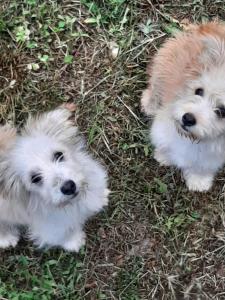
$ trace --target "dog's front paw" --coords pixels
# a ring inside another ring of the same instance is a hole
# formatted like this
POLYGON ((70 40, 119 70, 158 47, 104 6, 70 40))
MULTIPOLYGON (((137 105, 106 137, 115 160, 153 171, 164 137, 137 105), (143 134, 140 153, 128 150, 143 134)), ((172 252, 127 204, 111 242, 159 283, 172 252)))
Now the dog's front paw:
POLYGON ((154 155, 154 159, 162 166, 170 166, 171 164, 164 153, 163 152, 159 150, 155 150, 154 155))
POLYGON ((85 233, 81 231, 82 232, 76 232, 64 243, 63 247, 66 251, 75 252, 79 252, 80 248, 85 245, 85 233))
POLYGON ((6 232, 8 233, 0 233, 0 248, 4 248, 3 249, 10 247, 10 246, 15 247, 17 244, 19 240, 19 235, 17 235, 11 232, 6 232))
POLYGON ((213 182, 213 176, 209 175, 205 176, 197 174, 193 174, 189 173, 190 174, 186 174, 185 177, 186 183, 189 190, 192 191, 204 192, 208 191, 211 187, 213 182))

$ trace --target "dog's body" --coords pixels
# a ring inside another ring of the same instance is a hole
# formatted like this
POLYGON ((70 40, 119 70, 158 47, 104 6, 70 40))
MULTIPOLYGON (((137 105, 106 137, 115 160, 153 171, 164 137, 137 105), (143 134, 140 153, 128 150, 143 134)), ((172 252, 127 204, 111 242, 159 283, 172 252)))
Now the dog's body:
POLYGON ((27 225, 30 238, 39 246, 58 246, 70 251, 78 251, 85 241, 85 235, 83 231, 84 223, 88 218, 102 209, 108 203, 107 176, 102 166, 91 157, 86 151, 76 128, 69 119, 71 113, 67 109, 61 108, 42 115, 38 119, 30 118, 20 136, 16 136, 6 151, 0 152, 0 186, 1 190, 0 199, 0 247, 15 246, 19 238, 17 225, 27 225))
POLYGON ((181 169, 189 189, 197 191, 206 191, 211 187, 215 173, 225 164, 225 26, 214 23, 197 26, 188 32, 180 34, 177 38, 167 41, 162 49, 160 49, 154 60, 150 71, 151 75, 148 88, 144 91, 141 102, 143 110, 149 115, 155 116, 154 117, 150 135, 152 142, 155 147, 155 157, 157 161, 163 165, 173 165, 181 169))

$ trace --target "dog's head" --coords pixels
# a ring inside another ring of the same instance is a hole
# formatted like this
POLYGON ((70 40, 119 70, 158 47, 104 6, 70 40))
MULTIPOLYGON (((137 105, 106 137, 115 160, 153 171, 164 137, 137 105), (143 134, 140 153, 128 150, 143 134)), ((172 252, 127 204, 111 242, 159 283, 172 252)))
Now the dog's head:
MULTIPOLYGON (((187 80, 183 86, 182 90, 178 92, 174 100, 168 106, 168 114, 174 121, 180 133, 198 140, 208 139, 212 139, 225 134, 225 61, 220 65, 212 65, 208 68, 202 70, 198 77, 187 80)), ((225 51, 223 56, 225 60, 225 51)))
POLYGON ((82 167, 81 147, 83 147, 82 142, 78 136, 77 129, 70 120, 70 111, 63 108, 53 111, 42 115, 36 118, 30 118, 27 123, 24 130, 18 138, 10 157, 10 163, 12 175, 12 180, 18 185, 22 185, 29 194, 31 199, 37 199, 45 204, 57 206, 61 207, 79 199, 79 195, 84 187, 85 183, 85 176, 82 167))
POLYGON ((173 119, 180 133, 198 140, 215 138, 221 134, 225 135, 225 26, 214 23, 194 27, 190 32, 186 32, 166 42, 155 58, 152 69, 150 84, 148 91, 151 101, 148 102, 144 97, 143 104, 145 111, 149 110, 153 107, 167 111, 169 117, 173 119))

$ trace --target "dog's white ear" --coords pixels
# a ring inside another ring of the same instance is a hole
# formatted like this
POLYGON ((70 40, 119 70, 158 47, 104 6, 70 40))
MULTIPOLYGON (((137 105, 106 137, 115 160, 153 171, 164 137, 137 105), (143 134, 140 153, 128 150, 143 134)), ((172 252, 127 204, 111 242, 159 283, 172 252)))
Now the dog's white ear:
POLYGON ((9 161, 0 159, 0 173, 1 171, 0 178, 0 190, 1 196, 2 194, 4 198, 13 199, 23 199, 25 202, 28 197, 29 192, 28 192, 23 184, 20 179, 11 168, 10 162, 9 161))
POLYGON ((204 65, 220 65, 225 63, 225 40, 223 40, 214 36, 208 36, 203 38, 203 54, 201 57, 201 61, 203 64, 204 65))
POLYGON ((10 160, 8 156, 8 154, 11 148, 16 140, 16 129, 8 124, 7 124, 3 126, 0 126, 0 194, 7 198, 12 198, 12 196, 19 197, 18 195, 24 194, 24 189, 15 174, 12 170, 10 166, 10 160))
POLYGON ((36 117, 29 117, 27 122, 24 127, 22 134, 25 135, 36 135, 41 133, 56 138, 60 141, 66 143, 73 144, 77 143, 77 139, 79 138, 78 132, 78 128, 74 124, 74 123, 71 119, 73 112, 68 109, 64 107, 61 107, 57 109, 40 115, 36 117))
MULTIPOLYGON (((11 201, 11 199, 22 199, 26 201, 28 193, 28 192, 25 188, 20 179, 16 174, 13 168, 12 167, 11 160, 11 156, 7 154, 12 153, 9 150, 12 144, 10 140, 10 144, 3 150, 3 148, 0 149, 0 195, 3 195, 3 198, 8 199, 11 201)), ((12 128, 10 129, 11 133, 13 133, 12 128)), ((13 136, 12 135, 14 141, 14 134, 13 136)))

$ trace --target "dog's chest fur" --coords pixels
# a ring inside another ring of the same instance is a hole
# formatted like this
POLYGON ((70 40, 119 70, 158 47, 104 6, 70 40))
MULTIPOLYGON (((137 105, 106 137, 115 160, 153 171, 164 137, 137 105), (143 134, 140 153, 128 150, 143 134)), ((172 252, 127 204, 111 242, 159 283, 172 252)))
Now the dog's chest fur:
POLYGON ((171 163, 179 168, 196 168, 204 170, 213 170, 222 166, 225 162, 225 137, 221 136, 213 140, 194 142, 187 138, 180 135, 177 131, 173 122, 168 120, 159 120, 155 119, 152 125, 151 134, 151 139, 154 146, 158 149, 163 151, 167 155, 168 159, 171 163))

